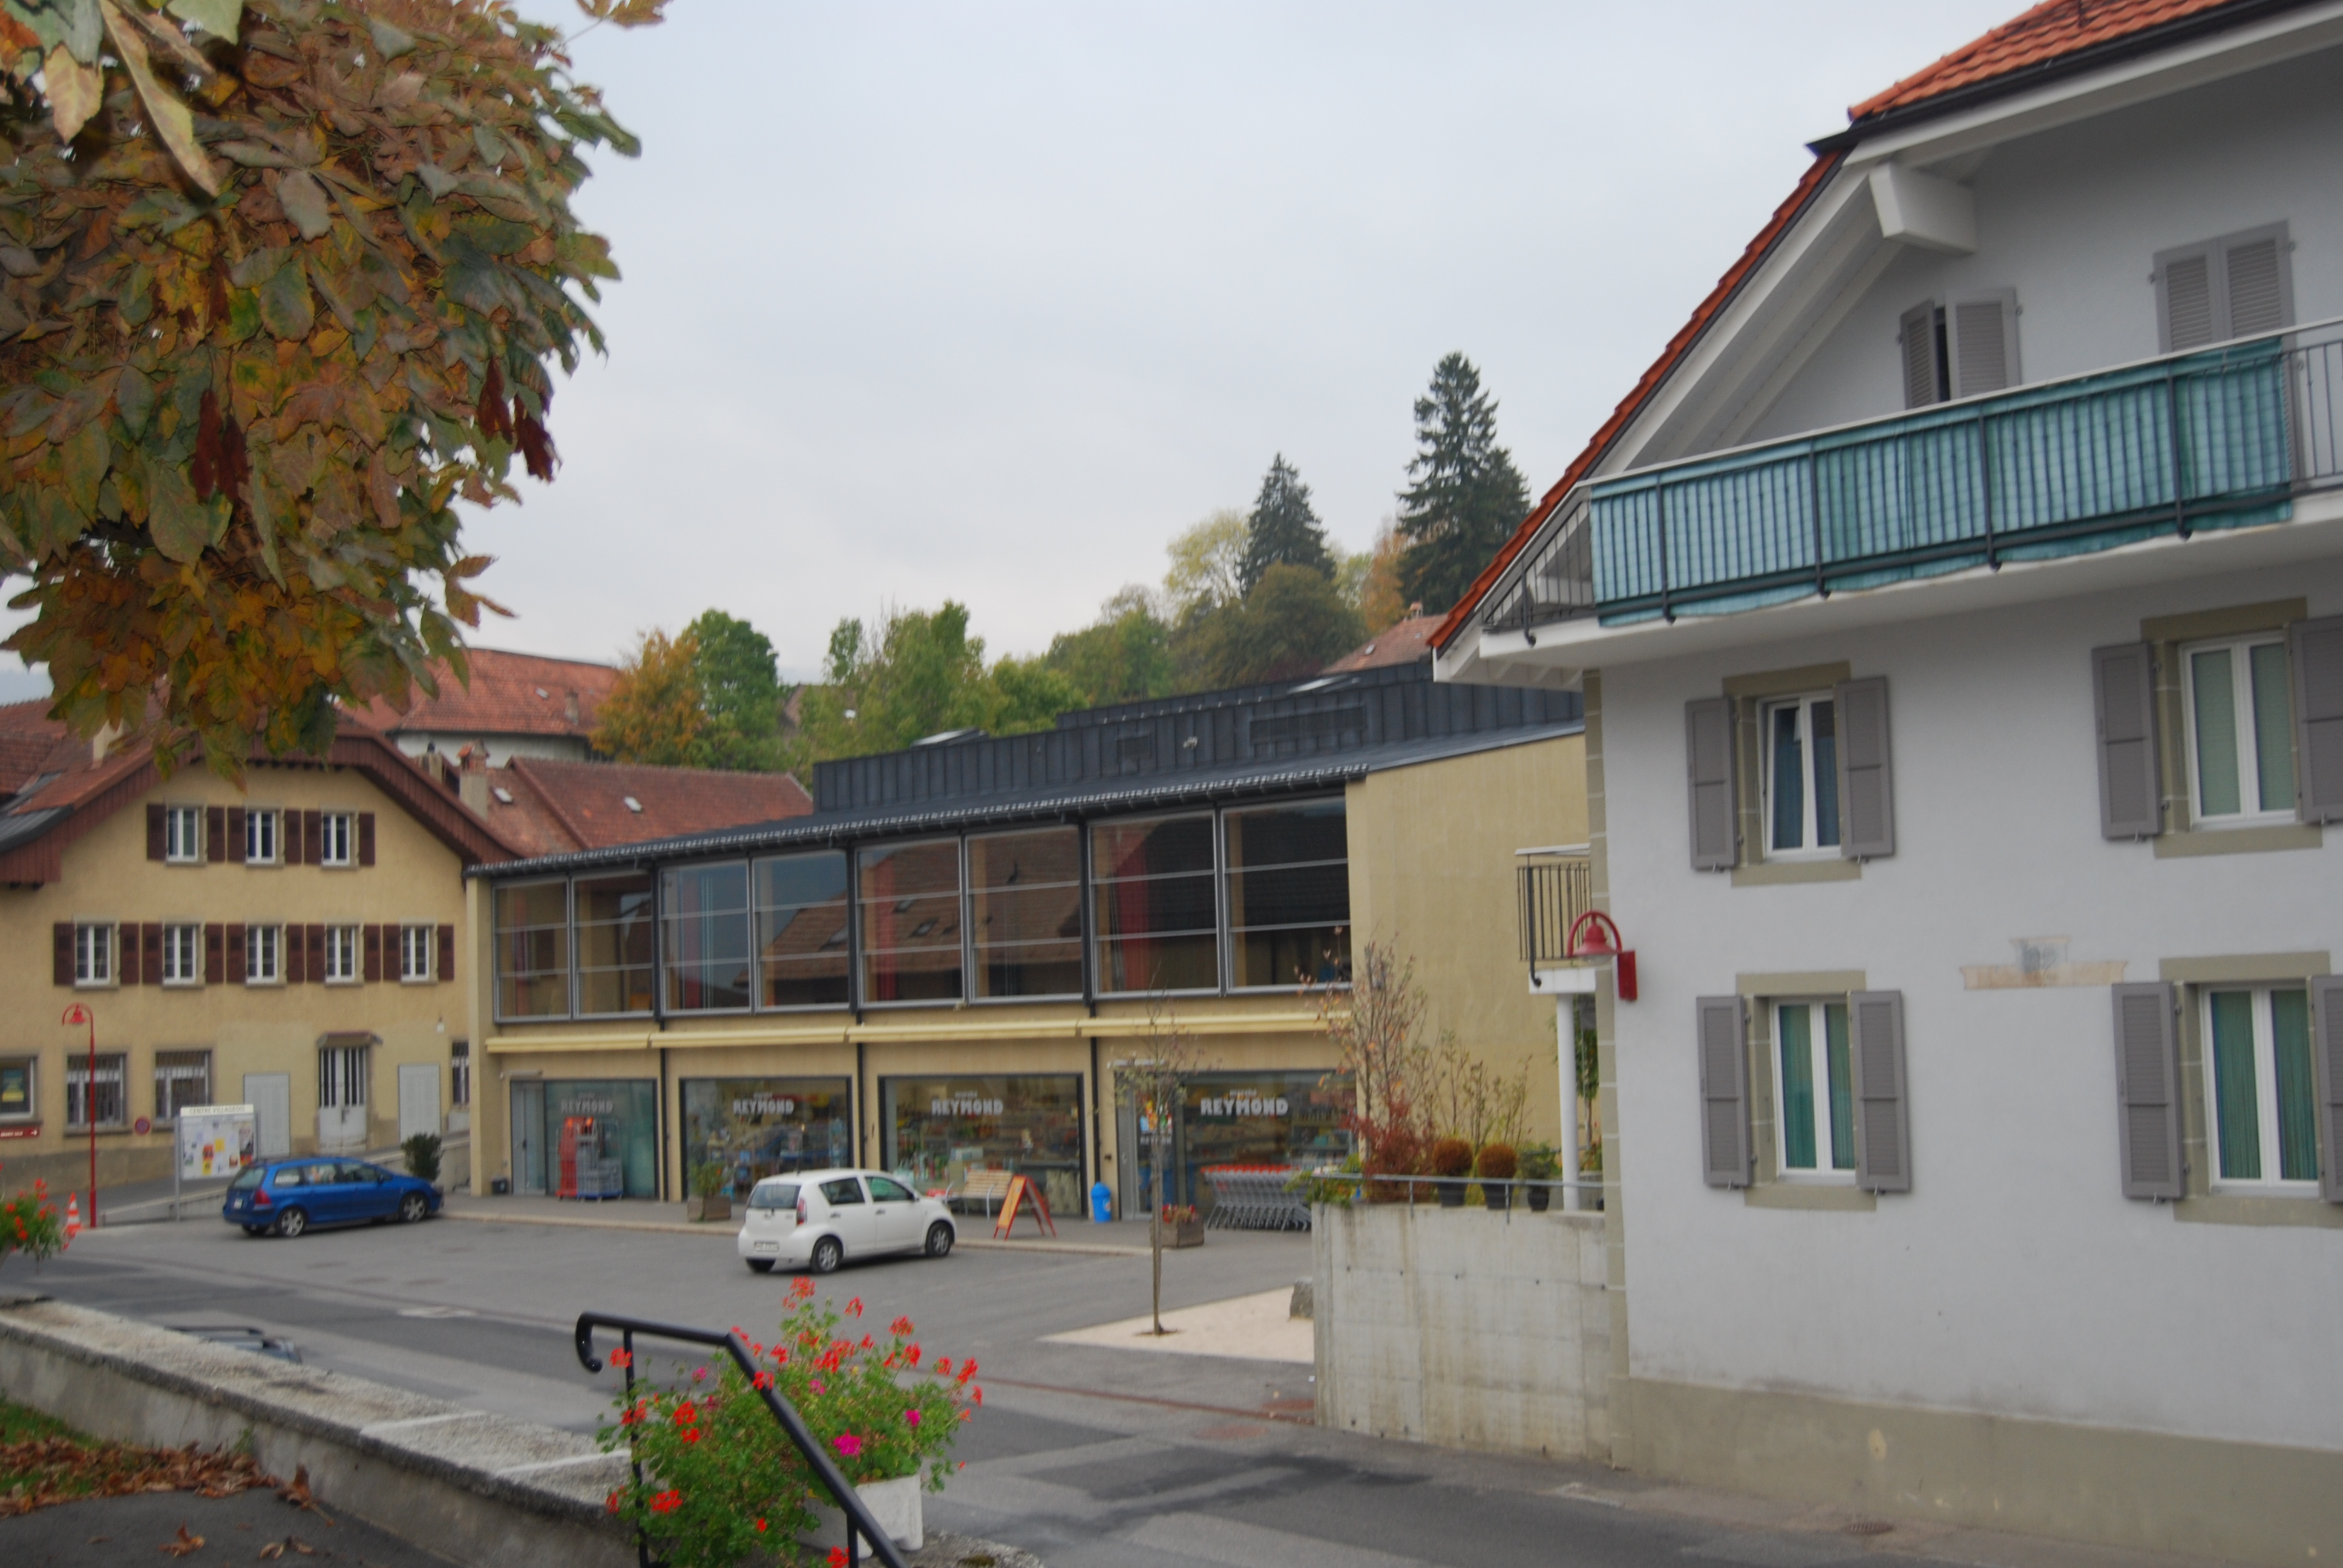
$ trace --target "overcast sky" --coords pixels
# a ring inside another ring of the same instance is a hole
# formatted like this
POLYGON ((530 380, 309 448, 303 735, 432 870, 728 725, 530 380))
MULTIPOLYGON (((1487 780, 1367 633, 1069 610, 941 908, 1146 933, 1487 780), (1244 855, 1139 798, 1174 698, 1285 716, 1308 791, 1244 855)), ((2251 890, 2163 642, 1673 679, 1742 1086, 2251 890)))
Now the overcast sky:
MULTIPOLYGON (((674 0, 664 26, 580 38, 578 67, 646 145, 639 161, 598 153, 578 210, 611 239, 625 276, 599 307, 610 350, 559 389, 551 423, 564 459, 558 481, 472 523, 472 546, 499 558, 484 586, 519 617, 482 629, 487 645, 614 660, 646 627, 676 628, 712 604, 757 624, 794 676, 811 673, 839 618, 962 599, 992 653, 1039 651, 1125 582, 1160 580, 1167 538, 1220 507, 1248 507, 1273 453, 1296 464, 1337 542, 1368 548, 1413 451, 1411 406, 1443 352, 1463 350, 1500 402, 1500 433, 1536 493, 1548 486, 1784 195, 1845 108, 2023 8, 2019 0, 1794 0, 1766 4, 999 3, 805 4, 803 0, 674 0)), ((565 0, 526 0, 533 15, 578 20, 565 0)))

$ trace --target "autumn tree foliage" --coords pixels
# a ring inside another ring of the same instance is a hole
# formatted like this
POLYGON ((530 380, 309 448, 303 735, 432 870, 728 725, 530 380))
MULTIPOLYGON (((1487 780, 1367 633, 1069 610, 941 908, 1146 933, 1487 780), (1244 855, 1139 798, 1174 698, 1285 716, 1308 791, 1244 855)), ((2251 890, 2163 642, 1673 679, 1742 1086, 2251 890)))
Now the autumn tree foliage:
MULTIPOLYGON (((460 631, 493 606, 473 586, 488 560, 464 551, 456 504, 514 500, 514 464, 543 480, 555 473, 550 374, 602 341, 584 306, 616 272, 606 241, 580 227, 569 208, 591 146, 636 150, 591 88, 572 81, 559 35, 493 0, 4 0, 0 31, 0 570, 26 579, 14 604, 34 615, 4 646, 49 668, 56 715, 85 734, 110 722, 155 732, 166 761, 199 752, 232 776, 253 749, 314 748, 332 732, 333 703, 432 689, 435 658, 465 672, 460 631)), ((661 0, 578 0, 588 15, 624 25, 655 20, 661 0)))
POLYGON ((658 628, 646 633, 597 709, 597 723, 589 740, 595 750, 619 761, 657 766, 704 766, 709 726, 698 632, 689 628, 672 638, 658 628))

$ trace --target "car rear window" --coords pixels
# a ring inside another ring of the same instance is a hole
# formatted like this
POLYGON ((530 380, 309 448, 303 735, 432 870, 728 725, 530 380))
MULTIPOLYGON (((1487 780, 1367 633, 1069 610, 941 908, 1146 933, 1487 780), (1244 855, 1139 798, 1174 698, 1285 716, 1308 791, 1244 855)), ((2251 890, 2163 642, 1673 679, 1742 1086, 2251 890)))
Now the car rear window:
POLYGON ((759 1183, 753 1189, 749 1198, 749 1206, 753 1209, 780 1209, 794 1208, 798 1199, 799 1184, 792 1181, 768 1181, 759 1183))
POLYGON ((865 1201, 859 1180, 850 1177, 823 1182, 820 1187, 822 1197, 833 1205, 862 1204, 865 1201))
POLYGON ((265 1174, 263 1169, 249 1166, 239 1172, 230 1185, 229 1191, 246 1192, 256 1190, 261 1186, 265 1174))

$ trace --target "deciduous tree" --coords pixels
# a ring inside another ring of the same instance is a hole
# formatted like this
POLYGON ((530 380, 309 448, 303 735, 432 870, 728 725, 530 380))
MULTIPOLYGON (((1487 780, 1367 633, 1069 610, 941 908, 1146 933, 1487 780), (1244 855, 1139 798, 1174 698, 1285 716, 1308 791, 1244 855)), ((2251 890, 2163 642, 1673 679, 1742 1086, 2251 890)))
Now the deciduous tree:
POLYGON ((608 696, 599 703, 591 743, 595 749, 618 761, 659 766, 706 766, 709 723, 699 665, 700 648, 695 632, 689 628, 672 639, 657 628, 645 634, 633 653, 624 661, 608 696))
POLYGON ((1495 402, 1482 389, 1478 370, 1460 353, 1451 353, 1437 363, 1428 392, 1413 407, 1420 451, 1409 465, 1410 486, 1402 493, 1398 526, 1408 545, 1398 567, 1402 596, 1440 614, 1456 602, 1527 513, 1527 488, 1506 450, 1496 444, 1495 402))
POLYGON ((1056 636, 1043 660, 1066 677, 1077 694, 1077 706, 1096 707, 1164 697, 1175 690, 1175 668, 1171 648, 1172 631, 1156 609, 1152 595, 1134 584, 1108 600, 1097 623, 1077 631, 1056 636))
POLYGON ((706 722, 702 749, 707 766, 746 770, 777 770, 781 768, 780 707, 783 696, 773 644, 749 623, 711 608, 695 619, 686 630, 695 646, 694 660, 706 722))

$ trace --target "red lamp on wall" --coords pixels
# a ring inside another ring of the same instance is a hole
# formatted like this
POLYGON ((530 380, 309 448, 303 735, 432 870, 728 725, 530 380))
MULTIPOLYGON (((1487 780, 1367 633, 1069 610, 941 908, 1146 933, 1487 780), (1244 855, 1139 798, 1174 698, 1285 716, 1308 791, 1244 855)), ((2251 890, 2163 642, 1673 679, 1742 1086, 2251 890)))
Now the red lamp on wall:
POLYGON ((1574 920, 1566 936, 1565 950, 1569 957, 1614 960, 1616 995, 1620 1001, 1637 1000, 1637 975, 1634 951, 1625 949, 1619 927, 1606 912, 1590 910, 1574 920))

